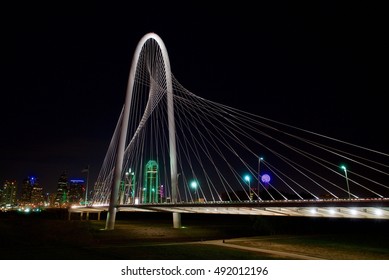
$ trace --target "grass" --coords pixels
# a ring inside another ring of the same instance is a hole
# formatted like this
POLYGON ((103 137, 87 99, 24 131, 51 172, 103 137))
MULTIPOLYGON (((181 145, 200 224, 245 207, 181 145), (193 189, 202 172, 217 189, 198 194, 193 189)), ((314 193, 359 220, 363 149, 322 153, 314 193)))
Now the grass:
POLYGON ((293 220, 292 224, 305 225, 308 231, 291 234, 287 232, 279 233, 280 223, 284 223, 283 219, 266 221, 266 227, 277 233, 263 232, 264 227, 258 229, 258 224, 264 225, 262 220, 259 224, 256 218, 247 216, 221 215, 183 215, 182 220, 184 227, 174 230, 170 213, 147 213, 143 214, 135 213, 118 214, 114 230, 103 230, 105 226, 104 216, 101 221, 94 220, 82 221, 75 219, 68 221, 66 212, 55 211, 47 213, 36 213, 29 215, 14 213, 0 213, 0 239, 1 259, 18 260, 68 260, 72 259, 89 260, 119 260, 123 259, 150 260, 172 260, 177 259, 196 260, 207 259, 211 260, 280 259, 285 259, 285 257, 201 243, 207 240, 225 239, 227 243, 250 247, 290 252, 327 259, 389 259, 389 242, 386 238, 389 226, 387 222, 378 226, 370 225, 371 231, 366 231, 366 224, 354 224, 352 232, 325 232, 325 234, 311 232, 311 220, 293 220))
POLYGON ((385 236, 381 234, 375 234, 367 236, 363 234, 338 234, 332 235, 313 235, 293 236, 285 235, 266 237, 257 237, 246 240, 231 240, 229 243, 238 245, 279 251, 283 251, 300 254, 330 260, 389 260, 389 243, 385 236))

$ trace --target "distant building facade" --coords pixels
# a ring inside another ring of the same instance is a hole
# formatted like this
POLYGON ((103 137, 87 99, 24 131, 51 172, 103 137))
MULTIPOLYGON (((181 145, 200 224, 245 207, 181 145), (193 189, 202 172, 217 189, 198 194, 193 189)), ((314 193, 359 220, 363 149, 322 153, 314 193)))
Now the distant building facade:
POLYGON ((17 204, 17 184, 16 180, 6 180, 3 185, 1 190, 0 201, 0 205, 7 206, 13 206, 17 204))
POLYGON ((57 185, 57 189, 56 196, 54 202, 54 206, 57 207, 61 207, 67 205, 68 201, 68 177, 66 171, 62 173, 58 181, 57 185))
POLYGON ((31 194, 31 204, 33 204, 35 206, 43 206, 44 204, 44 197, 42 185, 41 187, 37 181, 32 185, 31 194))
POLYGON ((151 160, 146 164, 143 189, 142 194, 142 203, 156 203, 160 202, 160 190, 159 183, 158 164, 155 160, 151 160))
POLYGON ((85 181, 82 179, 71 179, 70 181, 69 179, 68 198, 68 202, 73 205, 82 204, 84 201, 86 188, 85 187, 85 181))
POLYGON ((32 176, 28 176, 23 180, 22 187, 21 199, 20 200, 21 204, 42 204, 43 202, 43 189, 39 184, 39 179, 36 177, 32 176))

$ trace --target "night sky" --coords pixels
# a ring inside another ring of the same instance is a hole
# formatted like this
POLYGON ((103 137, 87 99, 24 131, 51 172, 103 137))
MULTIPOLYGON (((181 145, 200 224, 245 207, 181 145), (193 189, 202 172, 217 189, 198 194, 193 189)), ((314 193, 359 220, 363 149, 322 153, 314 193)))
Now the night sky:
POLYGON ((389 136, 387 132, 389 116, 387 97, 387 31, 384 25, 383 9, 363 5, 357 1, 342 5, 336 1, 308 1, 301 3, 274 1, 250 1, 224 2, 219 6, 193 1, 181 1, 176 4, 166 1, 138 1, 146 3, 115 4, 111 1, 80 1, 76 4, 57 1, 53 4, 27 4, 19 3, 1 7, 1 110, 0 181, 16 179, 19 185, 27 175, 38 176, 45 192, 55 191, 58 178, 65 169, 71 178, 82 178, 81 170, 90 164, 90 183, 96 179, 106 152, 124 100, 130 66, 137 43, 147 32, 154 32, 161 37, 167 48, 173 74, 184 87, 199 96, 279 121, 388 153, 389 136))

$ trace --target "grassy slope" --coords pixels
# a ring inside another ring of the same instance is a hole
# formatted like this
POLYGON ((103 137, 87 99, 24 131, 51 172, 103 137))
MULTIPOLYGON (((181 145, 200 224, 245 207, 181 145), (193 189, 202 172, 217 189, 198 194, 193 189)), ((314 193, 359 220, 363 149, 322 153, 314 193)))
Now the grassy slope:
POLYGON ((190 244, 186 242, 217 239, 225 239, 229 242, 246 246, 294 252, 329 259, 389 259, 388 222, 332 221, 325 220, 268 218, 260 217, 236 216, 182 215, 183 228, 177 230, 172 227, 171 214, 162 213, 134 214, 119 214, 113 231, 102 230, 105 225, 104 219, 100 221, 93 220, 87 221, 74 220, 68 221, 66 213, 57 212, 28 215, 14 213, 0 213, 0 247, 2 254, 2 259, 165 259, 280 259, 275 256, 202 244, 190 244), (232 238, 257 236, 253 239, 247 240, 228 240, 232 238))

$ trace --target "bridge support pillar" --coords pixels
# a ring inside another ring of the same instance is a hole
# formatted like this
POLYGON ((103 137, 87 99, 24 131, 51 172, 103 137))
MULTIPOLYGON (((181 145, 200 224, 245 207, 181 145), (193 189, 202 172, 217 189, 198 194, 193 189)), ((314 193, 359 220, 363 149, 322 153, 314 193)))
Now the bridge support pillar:
POLYGON ((181 228, 181 213, 173 213, 173 227, 176 228, 181 228))
POLYGON ((116 216, 117 208, 113 206, 111 207, 110 205, 109 210, 107 215, 106 224, 105 230, 113 230, 114 228, 116 216))

